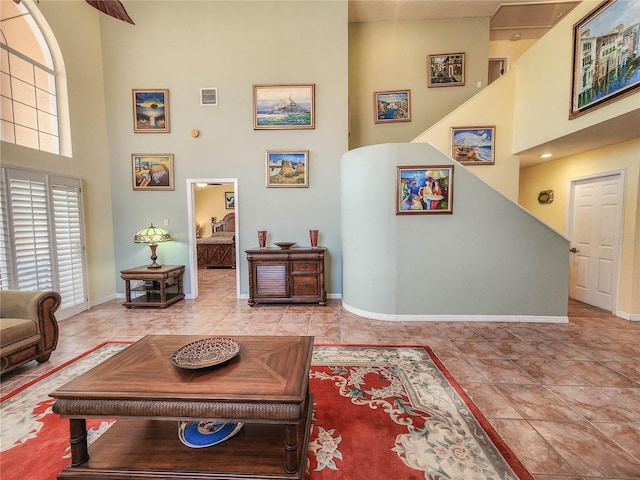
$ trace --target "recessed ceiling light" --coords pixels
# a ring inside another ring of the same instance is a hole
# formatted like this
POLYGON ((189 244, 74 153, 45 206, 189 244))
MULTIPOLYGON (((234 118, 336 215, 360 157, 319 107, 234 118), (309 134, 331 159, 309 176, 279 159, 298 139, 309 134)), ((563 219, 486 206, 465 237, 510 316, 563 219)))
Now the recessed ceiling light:
POLYGON ((552 157, 552 154, 550 153, 545 153, 540 155, 540 158, 548 158, 552 157))

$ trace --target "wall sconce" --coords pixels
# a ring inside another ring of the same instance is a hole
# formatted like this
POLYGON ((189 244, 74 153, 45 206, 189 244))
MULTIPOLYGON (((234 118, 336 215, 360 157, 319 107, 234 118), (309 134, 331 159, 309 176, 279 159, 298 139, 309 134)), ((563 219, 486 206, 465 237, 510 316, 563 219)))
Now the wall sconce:
POLYGON ((158 242, 174 241, 172 237, 168 232, 163 229, 156 227, 151 223, 150 227, 138 231, 134 238, 134 243, 148 243, 151 249, 151 256, 152 264, 148 265, 149 270, 150 269, 160 268, 162 266, 156 262, 157 258, 156 251, 158 242))

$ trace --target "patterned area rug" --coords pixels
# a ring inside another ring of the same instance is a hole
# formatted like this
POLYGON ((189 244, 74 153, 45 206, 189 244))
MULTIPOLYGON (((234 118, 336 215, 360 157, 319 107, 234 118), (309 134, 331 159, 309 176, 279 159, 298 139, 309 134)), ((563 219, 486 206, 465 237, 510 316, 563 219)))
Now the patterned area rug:
MULTIPOLYGON (((311 480, 364 480, 396 478, 406 480, 492 480, 533 479, 428 347, 332 346, 315 346, 310 374, 310 388, 315 396, 313 423, 310 437, 306 479, 311 480)), ((53 480, 70 461, 68 422, 52 412, 53 400, 48 393, 123 349, 127 344, 105 343, 57 370, 9 394, 0 400, 0 470, 3 480, 53 480)), ((89 445, 113 423, 107 420, 88 420, 89 445)))

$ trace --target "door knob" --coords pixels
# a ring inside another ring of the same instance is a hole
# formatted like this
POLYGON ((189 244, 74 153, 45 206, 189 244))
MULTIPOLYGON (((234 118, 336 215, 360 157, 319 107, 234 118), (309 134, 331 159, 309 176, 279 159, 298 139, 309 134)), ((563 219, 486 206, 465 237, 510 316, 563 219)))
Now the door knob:
POLYGON ((570 249, 570 252, 572 253, 576 253, 580 250, 578 250, 574 247, 570 249))

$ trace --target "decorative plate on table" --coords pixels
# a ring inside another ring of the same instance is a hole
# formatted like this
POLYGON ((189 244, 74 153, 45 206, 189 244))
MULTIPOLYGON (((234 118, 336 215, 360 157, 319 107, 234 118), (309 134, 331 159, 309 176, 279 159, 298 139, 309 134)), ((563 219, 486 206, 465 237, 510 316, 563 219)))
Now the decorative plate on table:
POLYGON ((212 446, 220 443, 230 438, 240 431, 244 423, 236 422, 228 422, 230 423, 207 421, 180 421, 178 424, 178 435, 181 442, 185 445, 192 448, 200 448, 212 446))
POLYGON ((275 246, 276 245, 282 249, 284 250, 288 249, 297 243, 295 242, 275 242, 275 246))
POLYGON ((172 364, 178 367, 188 369, 197 369, 204 368, 219 364, 229 360, 237 355, 240 350, 240 346, 238 342, 230 338, 217 337, 198 340, 185 345, 172 354, 171 359, 172 364))

